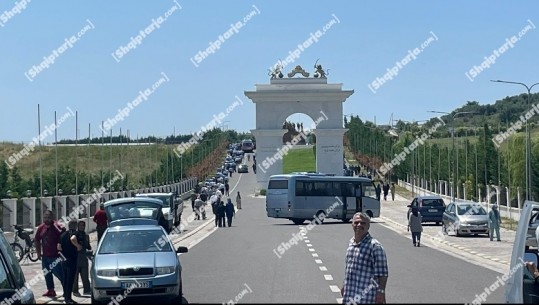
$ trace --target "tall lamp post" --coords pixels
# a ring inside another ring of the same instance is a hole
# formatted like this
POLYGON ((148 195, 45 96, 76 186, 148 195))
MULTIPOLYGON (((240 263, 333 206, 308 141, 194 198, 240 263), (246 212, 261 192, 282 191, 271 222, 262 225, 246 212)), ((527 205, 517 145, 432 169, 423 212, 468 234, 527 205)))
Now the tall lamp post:
MULTIPOLYGON (((526 149, 525 162, 526 198, 526 200, 533 200, 531 194, 532 176, 531 171, 532 173, 531 162, 531 142, 530 135, 529 120, 526 120, 526 141, 525 145, 526 149)), ((526 103, 529 108, 529 101, 531 93, 530 92, 533 87, 539 84, 538 82, 528 87, 526 84, 518 82, 499 80, 491 80, 491 82, 495 82, 512 84, 516 84, 524 86, 527 90, 527 99, 526 103)))
POLYGON ((452 155, 451 159, 453 166, 451 167, 453 171, 452 176, 453 177, 451 193, 452 202, 455 202, 455 194, 457 186, 456 178, 456 171, 457 173, 455 158, 456 153, 455 148, 455 136, 456 127, 454 123, 454 120, 457 115, 462 114, 474 114, 477 112, 469 111, 462 111, 456 112, 452 114, 447 112, 435 111, 430 110, 429 113, 436 113, 450 115, 452 116, 453 125, 451 135, 452 133, 452 155))

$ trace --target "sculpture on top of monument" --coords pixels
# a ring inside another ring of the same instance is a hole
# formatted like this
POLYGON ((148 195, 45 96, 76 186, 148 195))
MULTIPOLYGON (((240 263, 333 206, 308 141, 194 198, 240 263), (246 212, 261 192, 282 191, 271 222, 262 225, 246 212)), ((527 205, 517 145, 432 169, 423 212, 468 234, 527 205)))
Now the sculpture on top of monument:
POLYGON ((309 77, 309 73, 304 70, 300 65, 297 65, 292 71, 288 73, 288 77, 291 78, 295 76, 295 74, 299 73, 303 76, 305 77, 309 77))
POLYGON ((314 74, 315 79, 316 78, 320 77, 321 78, 326 78, 326 72, 323 70, 322 65, 317 65, 317 63, 319 59, 316 60, 314 67, 316 70, 314 74))
POLYGON ((283 78, 284 75, 283 74, 281 71, 282 68, 280 64, 277 64, 272 71, 268 69, 269 72, 268 75, 271 76, 271 79, 274 79, 278 77, 281 78, 283 78))

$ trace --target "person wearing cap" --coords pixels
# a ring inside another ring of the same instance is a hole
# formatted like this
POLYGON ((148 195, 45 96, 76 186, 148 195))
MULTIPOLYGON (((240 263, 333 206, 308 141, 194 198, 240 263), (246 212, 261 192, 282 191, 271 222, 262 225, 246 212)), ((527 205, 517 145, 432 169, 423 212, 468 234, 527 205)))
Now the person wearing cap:
POLYGON ((493 234, 495 230, 496 234, 497 241, 501 241, 500 234, 500 230, 501 218, 496 204, 492 205, 492 208, 489 214, 489 236, 491 241, 493 241, 493 234))
POLYGON ((100 205, 100 209, 96 211, 95 216, 94 214, 93 220, 96 224, 96 228, 98 237, 98 242, 97 240, 98 244, 105 230, 107 229, 108 225, 107 217, 106 213, 104 209, 104 205, 102 202, 100 205))

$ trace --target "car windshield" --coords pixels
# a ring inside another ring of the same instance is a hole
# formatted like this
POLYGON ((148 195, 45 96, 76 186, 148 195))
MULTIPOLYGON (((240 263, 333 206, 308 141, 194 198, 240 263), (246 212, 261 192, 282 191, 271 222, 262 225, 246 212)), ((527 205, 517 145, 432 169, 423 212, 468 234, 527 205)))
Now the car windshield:
POLYGON ((161 208, 160 204, 157 204, 152 202, 136 201, 131 202, 127 202, 106 207, 107 215, 110 218, 109 221, 110 222, 121 219, 134 218, 141 218, 158 219, 159 213, 161 208))
POLYGON ((457 211, 458 215, 485 215, 487 214, 485 209, 484 208, 480 206, 464 205, 461 205, 457 206, 457 211))
POLYGON ((103 238, 102 244, 99 251, 99 254, 113 254, 124 253, 147 252, 168 252, 172 251, 167 237, 159 230, 132 230, 128 231, 109 231, 103 238))
POLYGON ((444 205, 444 203, 442 199, 423 199, 422 202, 422 206, 427 207, 443 207, 444 205))

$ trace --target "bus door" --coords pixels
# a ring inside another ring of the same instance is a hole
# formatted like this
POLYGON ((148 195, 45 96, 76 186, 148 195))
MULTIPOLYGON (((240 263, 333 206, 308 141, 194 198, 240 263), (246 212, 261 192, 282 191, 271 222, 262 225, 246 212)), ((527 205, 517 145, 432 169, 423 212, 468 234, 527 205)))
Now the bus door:
POLYGON ((341 191, 342 191, 343 205, 342 209, 343 213, 343 219, 347 220, 352 218, 355 213, 356 213, 358 205, 355 195, 355 186, 351 183, 342 183, 341 186, 342 186, 341 191))
POLYGON ((363 212, 363 198, 362 194, 363 194, 361 186, 361 184, 358 184, 354 189, 355 193, 356 207, 356 212, 363 212))

